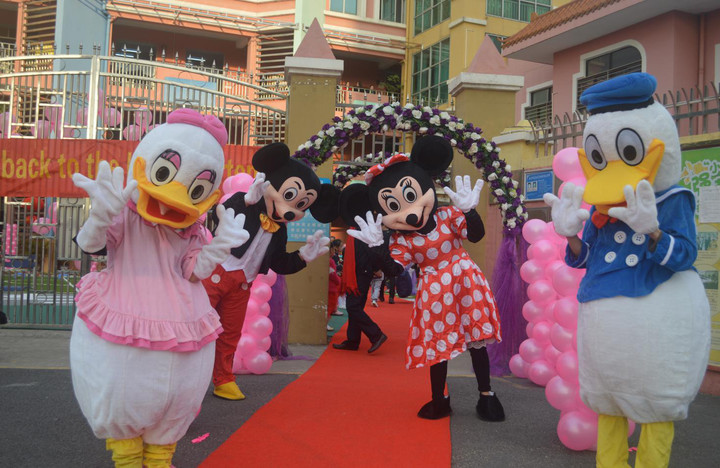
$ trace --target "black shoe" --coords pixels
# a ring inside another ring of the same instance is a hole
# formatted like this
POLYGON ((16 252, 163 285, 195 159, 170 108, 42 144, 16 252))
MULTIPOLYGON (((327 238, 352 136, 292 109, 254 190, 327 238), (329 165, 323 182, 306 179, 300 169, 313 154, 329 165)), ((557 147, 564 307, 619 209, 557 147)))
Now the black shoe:
POLYGON ((387 336, 383 333, 378 340, 374 342, 368 350, 368 353, 372 353, 378 349, 386 340, 387 342, 387 336))
POLYGON ((383 296, 381 296, 383 295, 379 296, 379 300, 380 302, 384 302, 385 300, 383 296))
POLYGON ((434 399, 424 405, 418 412, 418 417, 425 419, 435 420, 449 416, 452 412, 450 405, 450 396, 446 396, 439 400, 434 399))
POLYGON ((476 407, 477 414, 481 420, 492 422, 500 422, 505 420, 505 416, 503 407, 496 395, 493 393, 490 395, 481 394, 476 407))
POLYGON ((389 299, 388 303, 390 304, 394 304, 395 303, 394 299, 389 299))
POLYGON ((359 347, 359 344, 350 342, 346 340, 338 344, 333 344, 333 349, 357 351, 359 347))

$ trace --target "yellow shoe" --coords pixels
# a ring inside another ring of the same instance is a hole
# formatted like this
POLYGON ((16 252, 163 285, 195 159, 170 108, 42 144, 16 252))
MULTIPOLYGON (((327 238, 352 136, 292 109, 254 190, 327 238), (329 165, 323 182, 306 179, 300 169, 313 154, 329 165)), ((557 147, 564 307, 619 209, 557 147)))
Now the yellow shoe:
POLYGON ((143 462, 143 442, 141 437, 137 437, 132 439, 128 439, 118 440, 110 438, 106 440, 106 449, 113 452, 112 458, 115 463, 115 468, 142 468, 143 462))
POLYGON ((245 395, 242 393, 237 385, 234 381, 232 381, 220 385, 215 387, 213 394, 218 397, 229 400, 241 400, 245 399, 245 395))

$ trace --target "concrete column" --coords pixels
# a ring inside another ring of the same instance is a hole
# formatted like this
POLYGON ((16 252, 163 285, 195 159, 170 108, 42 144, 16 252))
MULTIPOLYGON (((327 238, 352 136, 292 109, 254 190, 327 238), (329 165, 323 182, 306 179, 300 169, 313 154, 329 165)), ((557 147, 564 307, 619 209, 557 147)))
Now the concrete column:
MULTIPOLYGON (((289 86, 289 93, 286 141, 292 153, 302 144, 319 131, 324 124, 331 122, 335 114, 336 92, 338 80, 344 67, 341 60, 299 57, 287 57, 285 64, 286 80, 289 86)), ((326 320, 328 289, 328 275, 329 257, 326 255, 313 261, 301 272, 286 277, 288 287, 290 311, 290 324, 288 341, 292 343, 315 344, 327 344, 326 320)), ((316 169, 319 178, 332 179, 332 161, 328 161, 316 169)), ((297 242, 288 242, 288 251, 298 250, 305 243, 297 242)))
MULTIPOLYGON (((449 81, 449 92, 455 99, 456 115, 464 121, 471 123, 483 130, 482 136, 489 141, 502 132, 507 127, 514 126, 515 93, 523 87, 524 80, 523 76, 472 73, 464 72, 449 81)), ((475 245, 465 241, 465 247, 489 279, 494 265, 495 255, 502 233, 502 225, 498 223, 496 213, 489 213, 490 209, 499 211, 495 205, 489 206, 490 197, 487 185, 483 190, 480 202, 477 209, 485 224, 487 233, 485 239, 475 245)), ((453 185, 455 176, 468 174, 474 179, 483 176, 465 156, 456 153, 452 167, 453 185)))

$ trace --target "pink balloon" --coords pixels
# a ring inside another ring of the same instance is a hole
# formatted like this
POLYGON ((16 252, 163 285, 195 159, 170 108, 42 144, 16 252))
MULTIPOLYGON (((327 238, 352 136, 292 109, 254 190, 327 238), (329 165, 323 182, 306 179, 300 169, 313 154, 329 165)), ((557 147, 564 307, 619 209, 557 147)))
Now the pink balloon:
POLYGON ((139 126, 134 124, 128 126, 123 129, 122 133, 125 139, 129 141, 138 141, 141 139, 143 132, 142 128, 139 126))
POLYGON ((259 303, 264 303, 270 300, 272 293, 272 289, 268 285, 261 282, 254 282, 251 291, 252 297, 259 303))
POLYGON ((554 366, 555 366, 558 358, 562 353, 555 348, 551 343, 545 347, 544 354, 544 359, 554 366))
POLYGON ((572 268, 566 265, 562 265, 553 273, 552 282, 553 286, 558 293, 562 296, 576 297, 580 282, 582 278, 574 273, 572 268))
POLYGON ((238 350, 243 357, 253 355, 258 349, 258 343, 256 339, 252 334, 247 333, 242 335, 238 343, 238 350))
POLYGON ((146 108, 139 108, 134 113, 134 123, 143 129, 147 129, 149 125, 153 123, 153 114, 146 108))
POLYGON ((523 317, 529 322, 535 322, 541 320, 541 316, 543 318, 544 308, 531 300, 526 302, 523 306, 522 311, 523 317))
POLYGON ((561 411, 570 411, 576 408, 575 401, 575 396, 576 386, 565 380, 559 375, 557 375, 548 381, 545 390, 546 398, 550 405, 561 411))
MULTIPOLYGON (((252 317, 249 317, 250 321, 248 325, 248 332, 252 334, 257 338, 261 338, 270 335, 273 329, 272 321, 268 318, 261 315, 257 315, 252 317)), ((248 320, 246 317, 246 324, 248 320)))
POLYGON ((519 353, 524 360, 529 363, 532 363, 538 360, 543 359, 544 355, 544 347, 540 346, 534 338, 530 338, 525 340, 520 344, 519 349, 519 353))
POLYGON ((550 379, 554 377, 556 373, 552 365, 543 359, 541 359, 531 363, 528 372, 529 379, 534 383, 541 386, 546 386, 550 379))
POLYGON ((554 323, 552 327, 550 335, 550 339, 553 346, 560 351, 564 352, 573 349, 573 342, 574 334, 557 323, 554 323))
POLYGON ((239 173, 225 179, 222 185, 222 190, 224 194, 233 194, 239 191, 246 193, 254 179, 252 176, 246 173, 239 173))
POLYGON ((527 291, 528 297, 539 306, 546 306, 556 298, 555 290, 549 281, 545 280, 539 280, 529 285, 527 291))
POLYGON ((587 183, 587 181, 584 175, 580 175, 582 176, 572 178, 567 181, 568 183, 572 183, 573 184, 577 187, 585 187, 587 183))
POLYGON ((44 119, 36 121, 36 125, 31 128, 31 132, 35 137, 40 139, 45 138, 51 138, 52 127, 50 122, 44 119))
POLYGON ((113 108, 105 108, 102 112, 102 119, 104 126, 110 127, 114 127, 119 125, 122 120, 122 115, 117 109, 113 108))
POLYGON ((514 354, 511 358, 509 362, 509 367, 512 373, 517 377, 522 378, 528 378, 527 371, 529 364, 518 354, 514 354))
POLYGON ((558 374, 564 379, 569 382, 578 382, 578 360, 577 353, 573 350, 567 350, 559 356, 555 365, 558 374))
POLYGON ((268 317, 271 310, 270 305, 266 302, 264 303, 259 305, 257 313, 262 316, 268 317))
POLYGON ((528 322, 526 326, 526 334, 528 337, 532 337, 535 323, 531 322, 528 322))
POLYGON ((565 266, 565 261, 558 259, 556 259, 549 262, 544 268, 544 273, 545 279, 552 281, 554 273, 561 267, 565 266))
POLYGON ((257 340, 257 344, 258 348, 264 351, 270 350, 269 349, 272 343, 270 336, 267 336, 257 340))
POLYGON ((88 118, 89 114, 88 112, 88 108, 84 107, 78 109, 76 115, 76 120, 78 124, 83 125, 87 125, 88 123, 88 118))
POLYGON ((54 128, 58 126, 61 119, 61 108, 55 107, 45 107, 43 113, 45 119, 51 123, 51 128, 54 128))
POLYGON ((256 374, 263 374, 267 372, 271 368, 272 364, 272 358, 267 352, 263 351, 259 351, 251 356, 243 357, 243 363, 251 373, 256 374))
POLYGON ((520 268, 520 275, 523 280, 527 283, 531 283, 538 280, 545 279, 545 272, 542 265, 538 261, 534 260, 527 260, 520 268))
POLYGON ((552 242, 546 239, 542 239, 531 245, 528 249, 528 258, 530 259, 537 260, 540 264, 544 265, 557 258, 557 250, 552 242))
POLYGON ((545 222, 539 219, 529 219, 524 225, 522 229, 522 233, 525 240, 531 244, 532 244, 546 237, 547 226, 545 222))
POLYGON ((551 326, 554 322, 555 324, 554 312, 554 308, 557 301, 553 300, 552 302, 547 305, 544 309, 542 320, 548 322, 551 326))
POLYGON ((258 315, 260 303, 256 298, 252 297, 248 300, 246 311, 246 318, 245 323, 248 323, 248 319, 253 316, 258 315))
POLYGON ((551 324, 546 321, 542 321, 535 323, 532 332, 532 336, 540 346, 544 347, 550 344, 550 340, 551 324))
POLYGON ((553 171, 559 179, 565 181, 572 178, 580 176, 583 174, 581 166, 578 157, 578 148, 573 147, 569 147, 561 150, 554 156, 552 166, 553 171))
POLYGON ((568 330, 576 330, 577 326, 578 312, 578 300, 574 297, 564 297, 556 301, 553 312, 554 312, 555 321, 568 330))
POLYGON ((561 417, 557 429, 558 436, 563 444, 570 449, 578 451, 592 449, 597 441, 597 418, 594 419, 585 413, 577 411, 571 411, 561 417))
POLYGON ((272 287, 275 283, 277 279, 277 274, 271 270, 270 271, 269 269, 267 274, 262 274, 258 276, 258 279, 261 279, 262 282, 272 287))
POLYGON ((52 224, 52 220, 42 217, 44 218, 38 218, 32 225, 32 231, 40 235, 51 235, 54 231, 54 226, 48 226, 48 224, 52 224))

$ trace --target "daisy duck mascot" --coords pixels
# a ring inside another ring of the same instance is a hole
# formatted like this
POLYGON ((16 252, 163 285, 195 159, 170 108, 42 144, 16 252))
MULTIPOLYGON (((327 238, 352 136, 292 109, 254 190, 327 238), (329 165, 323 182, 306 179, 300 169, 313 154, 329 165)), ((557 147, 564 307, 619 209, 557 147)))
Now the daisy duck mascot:
POLYGON ((239 388, 232 371, 234 355, 241 335, 252 283, 258 274, 265 274, 271 269, 278 274, 285 275, 299 272, 310 262, 329 251, 329 238, 322 235, 322 231, 317 230, 297 252, 287 252, 287 223, 302 220, 308 209, 315 219, 327 224, 337 217, 337 200, 339 191, 330 184, 322 184, 312 168, 290 157, 289 148, 283 143, 277 142, 262 147, 254 154, 252 162, 257 174, 247 193, 237 192, 222 204, 229 210, 245 214, 245 226, 251 236, 246 244, 233 248, 229 258, 217 266, 215 270, 203 283, 212 304, 218 311, 223 329, 216 345, 213 375, 214 395, 227 400, 241 400, 246 397, 239 388))
POLYGON ((74 173, 73 182, 88 193, 91 201, 89 217, 74 240, 85 253, 107 254, 107 269, 85 275, 78 285, 77 312, 73 326, 70 347, 71 372, 75 396, 95 435, 105 440, 117 467, 170 467, 177 440, 182 438, 197 414, 211 378, 216 339, 221 331, 220 321, 200 281, 210 275, 216 264, 228 258, 231 247, 243 244, 248 238, 243 215, 221 207, 218 211, 220 222, 214 238, 208 243, 199 219, 220 197, 219 188, 224 165, 223 147, 227 142, 227 130, 216 117, 203 115, 191 109, 179 109, 169 114, 166 123, 151 130, 138 145, 131 159, 126 184, 122 168, 111 169, 107 162, 101 162, 95 180, 74 173))
POLYGON ((440 136, 425 136, 416 141, 410 155, 397 154, 368 170, 365 176, 366 184, 350 184, 341 193, 341 212, 346 219, 354 219, 361 230, 349 230, 348 234, 374 247, 384 245, 381 224, 391 231, 389 245, 382 248, 395 260, 395 270, 390 273, 397 275, 414 263, 421 269, 406 351, 406 369, 429 367, 432 399, 419 409, 418 416, 425 419, 438 419, 451 415, 450 397, 445 395, 448 361, 466 351, 470 353, 479 393, 476 411, 480 418, 487 421, 502 421, 505 417, 502 405, 491 389, 489 359, 485 345, 501 340, 500 322, 496 303, 485 276, 463 247, 463 240, 478 242, 485 234, 483 222, 476 210, 483 182, 479 179, 473 187, 469 176, 455 178, 456 191, 444 188, 454 206, 439 207, 432 177, 445 171, 452 161, 453 151, 449 142, 440 136))
POLYGON ((674 433, 674 421, 687 418, 688 407, 698 391, 706 369, 710 340, 710 308, 701 280, 693 265, 697 255, 694 194, 678 185, 681 172, 681 154, 678 134, 672 117, 661 104, 652 100, 657 80, 647 73, 635 73, 614 78, 588 88, 580 97, 590 114, 583 134, 584 150, 579 150, 579 160, 587 180, 585 189, 567 184, 560 198, 546 193, 545 200, 550 206, 556 233, 569 238, 565 261, 572 267, 588 269, 579 287, 578 351, 580 394, 585 404, 598 414, 597 467, 628 467, 628 418, 642 425, 635 467, 668 467, 674 433), (589 212, 581 208, 582 200, 593 206, 589 212))

